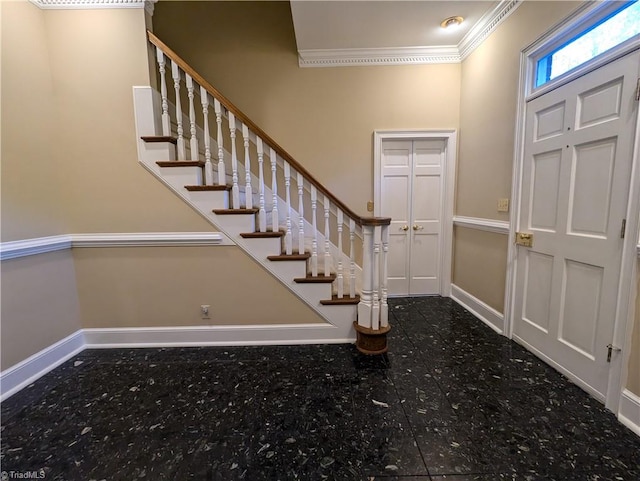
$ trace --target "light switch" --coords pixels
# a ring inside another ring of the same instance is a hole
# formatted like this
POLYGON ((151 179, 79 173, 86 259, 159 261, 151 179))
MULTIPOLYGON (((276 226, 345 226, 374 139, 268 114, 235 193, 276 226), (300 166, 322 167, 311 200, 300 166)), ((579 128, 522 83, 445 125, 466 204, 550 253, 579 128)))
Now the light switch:
POLYGON ((497 202, 497 211, 500 212, 508 212, 509 210, 509 199, 507 198, 499 198, 497 202))
POLYGON ((374 210, 374 202, 372 201, 368 201, 367 204, 367 211, 369 212, 373 212, 374 210))

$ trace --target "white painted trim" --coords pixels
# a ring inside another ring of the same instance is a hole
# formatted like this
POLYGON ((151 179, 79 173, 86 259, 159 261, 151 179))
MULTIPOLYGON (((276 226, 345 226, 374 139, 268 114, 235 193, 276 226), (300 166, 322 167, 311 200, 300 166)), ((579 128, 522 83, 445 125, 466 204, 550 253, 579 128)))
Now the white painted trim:
POLYGON ((451 290, 453 235, 453 217, 455 182, 455 178, 457 158, 457 131, 453 129, 446 129, 442 130, 400 130, 396 131, 376 130, 373 137, 374 175, 373 179, 374 201, 374 216, 381 216, 382 178, 382 141, 404 139, 409 140, 432 139, 446 139, 446 164, 443 170, 441 206, 442 218, 442 224, 440 244, 440 264, 442 266, 439 293, 444 297, 449 297, 451 290))
POLYGON ((86 342, 85 348, 114 348, 127 347, 131 348, 152 347, 224 346, 285 345, 339 343, 353 343, 355 339, 355 331, 353 337, 344 337, 340 328, 328 323, 312 323, 310 324, 275 324, 263 325, 259 324, 245 325, 167 327, 112 328, 95 328, 83 330, 86 342))
POLYGON ((72 248, 97 247, 143 247, 176 246, 208 246, 235 245, 235 243, 227 236, 219 232, 163 232, 159 233, 115 233, 93 234, 72 234, 72 248))
POLYGON ((329 67, 352 66, 399 65, 459 63, 467 57, 510 15, 520 6, 523 0, 501 0, 497 6, 481 18, 462 39, 458 45, 436 47, 432 46, 393 48, 326 49, 308 49, 299 51, 299 67, 329 67))
POLYGON ((466 59, 493 31, 517 9, 523 2, 523 0, 502 0, 492 11, 482 17, 465 36, 457 46, 461 60, 466 59))
POLYGON ((5 242, 0 243, 0 260, 5 260, 56 251, 70 249, 72 244, 72 239, 70 235, 60 235, 56 236, 52 236, 36 238, 5 242))
POLYGON ((5 260, 72 248, 103 247, 149 247, 182 246, 231 246, 236 245, 228 236, 220 232, 163 232, 161 233, 107 233, 73 234, 29 239, 0 243, 0 260, 5 260))
POLYGON ((453 46, 443 47, 420 47, 386 48, 332 49, 316 49, 298 50, 299 67, 331 67, 354 66, 397 65, 432 64, 457 63, 461 61, 457 47, 453 46))
POLYGON ((618 420, 640 437, 640 397, 626 389, 621 393, 620 403, 620 407, 618 411, 618 420))
POLYGON ((472 217, 458 216, 454 216, 453 221, 454 225, 467 228, 468 228, 501 234, 509 234, 510 224, 509 222, 490 219, 472 217))
POLYGON ((35 381, 75 355, 80 352, 85 348, 84 337, 82 330, 79 330, 59 341, 0 373, 0 401, 3 401, 12 395, 35 381))
POLYGON ((40 9, 91 9, 124 8, 145 8, 149 14, 153 15, 155 3, 159 0, 29 0, 40 9))
POLYGON ((464 307, 499 334, 503 334, 502 327, 504 323, 504 315, 498 311, 466 291, 454 284, 451 284, 451 298, 464 307))

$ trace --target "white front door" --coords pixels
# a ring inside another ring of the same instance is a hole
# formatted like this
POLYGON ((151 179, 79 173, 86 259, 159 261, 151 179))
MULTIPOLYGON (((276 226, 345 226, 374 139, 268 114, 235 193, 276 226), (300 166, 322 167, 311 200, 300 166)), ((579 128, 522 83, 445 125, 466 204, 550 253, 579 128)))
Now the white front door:
POLYGON ((640 54, 636 52, 581 77, 528 103, 526 110, 523 176, 517 231, 533 234, 533 247, 518 246, 513 337, 566 374, 601 400, 605 399, 609 372, 607 345, 612 342, 620 275, 623 241, 621 236, 629 192, 635 128, 638 105, 635 96, 640 54))
POLYGON ((386 140, 382 142, 381 155, 381 216, 392 218, 388 259, 388 291, 390 296, 407 295, 427 295, 440 293, 441 268, 440 259, 442 220, 442 207, 443 175, 446 158, 446 139, 435 138, 424 140, 386 140))

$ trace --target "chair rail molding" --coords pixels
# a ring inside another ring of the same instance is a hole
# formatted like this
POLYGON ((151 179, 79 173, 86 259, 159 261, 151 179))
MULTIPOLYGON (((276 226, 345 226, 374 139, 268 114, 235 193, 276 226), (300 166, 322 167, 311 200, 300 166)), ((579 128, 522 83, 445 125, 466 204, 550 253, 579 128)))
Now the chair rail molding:
POLYGON ((103 247, 139 247, 194 246, 228 246, 236 244, 221 232, 162 232, 160 233, 100 233, 72 234, 37 238, 6 242, 0 244, 0 261, 50 252, 74 248, 103 247))
POLYGON ((483 218, 460 216, 453 216, 453 222, 455 226, 463 227, 495 233, 509 235, 510 222, 483 218))

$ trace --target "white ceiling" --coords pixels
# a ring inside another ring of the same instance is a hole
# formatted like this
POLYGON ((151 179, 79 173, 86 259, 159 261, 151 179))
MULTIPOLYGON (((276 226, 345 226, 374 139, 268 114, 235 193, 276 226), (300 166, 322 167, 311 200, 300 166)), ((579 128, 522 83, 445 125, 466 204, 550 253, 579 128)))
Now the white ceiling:
MULTIPOLYGON (((487 28, 493 28, 520 4, 519 0, 432 1, 426 0, 357 0, 353 1, 335 0, 291 0, 291 9, 298 51, 303 65, 306 60, 323 58, 326 67, 331 65, 331 58, 359 57, 361 64, 373 64, 365 59, 371 56, 388 57, 390 53, 396 55, 418 52, 423 60, 407 63, 433 63, 439 61, 459 61, 472 42, 475 46, 479 37, 485 38, 487 28), (446 30, 440 27, 441 21, 450 16, 461 16, 465 19, 462 25, 454 31, 446 30)), ((334 64, 348 64, 337 60, 334 64)))

